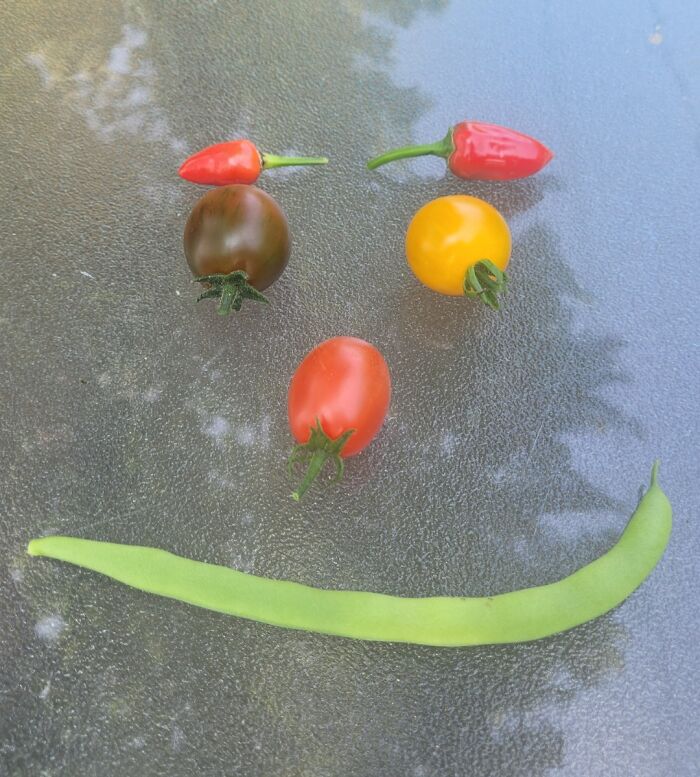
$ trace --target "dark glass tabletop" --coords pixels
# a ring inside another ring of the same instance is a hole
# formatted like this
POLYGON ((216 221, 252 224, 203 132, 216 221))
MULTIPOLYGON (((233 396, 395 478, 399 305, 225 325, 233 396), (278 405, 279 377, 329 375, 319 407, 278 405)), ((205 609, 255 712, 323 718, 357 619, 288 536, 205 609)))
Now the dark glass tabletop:
POLYGON ((699 538, 698 208, 700 91, 697 45, 700 6, 688 0, 614 3, 357 1, 49 3, 9 0, 0 7, 2 203, 0 430, 0 775, 277 775, 327 777, 486 775, 695 775, 699 769, 696 563, 699 538), (655 573, 621 608, 571 632, 531 644, 455 649, 365 643, 278 629, 146 595, 77 568, 25 555, 27 540, 48 533, 157 546, 197 559, 328 588, 355 588, 407 595, 482 595, 551 582, 595 558, 618 539, 656 457, 675 512, 671 545, 655 573), (182 251, 183 223, 203 190, 176 177, 183 157, 211 142, 247 136, 272 153, 329 155, 328 167, 268 172, 260 183, 287 211, 294 243, 288 270, 269 291, 270 306, 252 304, 226 319, 197 297, 182 251), (394 392, 386 427, 367 451, 349 461, 342 484, 315 487, 299 505, 290 500, 286 392, 290 375, 310 347, 338 333, 364 337, 382 350, 392 373, 394 392), (445 298, 419 285, 404 261, 403 238, 413 212, 434 197, 463 191, 490 201, 507 217, 514 237, 510 290, 499 314, 466 300, 445 298), (508 183, 474 183, 449 177, 441 159, 398 162, 370 174, 364 161, 391 146, 439 140, 450 125, 466 117, 504 124, 536 136, 557 152, 554 161, 536 177, 508 183))

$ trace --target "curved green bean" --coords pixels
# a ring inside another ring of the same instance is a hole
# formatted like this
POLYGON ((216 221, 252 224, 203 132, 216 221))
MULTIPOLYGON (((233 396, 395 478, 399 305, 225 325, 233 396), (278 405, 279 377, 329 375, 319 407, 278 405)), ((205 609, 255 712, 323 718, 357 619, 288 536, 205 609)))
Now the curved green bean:
POLYGON ((671 505, 657 483, 657 463, 652 470, 651 483, 617 543, 608 552, 559 582, 488 597, 439 597, 407 598, 368 592, 319 589, 289 581, 264 578, 220 566, 194 561, 154 548, 114 544, 52 535, 29 542, 28 554, 51 557, 94 570, 140 590, 169 597, 212 610, 283 627, 366 640, 413 643, 437 646, 460 646, 530 641, 561 632, 600 616, 620 604, 647 578, 663 554, 671 531, 671 505))

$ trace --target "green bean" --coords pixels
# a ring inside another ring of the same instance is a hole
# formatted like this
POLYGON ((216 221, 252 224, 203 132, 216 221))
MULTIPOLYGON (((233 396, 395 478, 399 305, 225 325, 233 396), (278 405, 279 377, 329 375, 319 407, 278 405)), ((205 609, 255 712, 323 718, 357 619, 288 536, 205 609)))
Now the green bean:
POLYGON ((521 642, 542 638, 571 628, 602 615, 621 603, 647 578, 665 551, 671 530, 671 506, 657 482, 658 463, 653 467, 650 485, 617 543, 606 553, 559 582, 487 597, 436 597, 408 598, 361 591, 319 589, 293 582, 255 576, 228 568, 183 558, 156 548, 115 544, 60 536, 49 536, 29 542, 28 554, 62 560, 103 574, 138 589, 213 610, 282 627, 366 640, 412 643, 439 646, 458 646, 521 642))

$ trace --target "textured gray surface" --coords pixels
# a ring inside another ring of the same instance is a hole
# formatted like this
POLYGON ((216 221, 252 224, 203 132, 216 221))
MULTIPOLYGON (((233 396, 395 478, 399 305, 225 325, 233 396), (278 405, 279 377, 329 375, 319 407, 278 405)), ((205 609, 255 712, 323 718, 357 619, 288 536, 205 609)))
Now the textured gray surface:
POLYGON ((1 246, 0 775, 226 774, 343 777, 386 775, 692 775, 700 771, 697 732, 698 382, 697 229, 700 72, 696 48, 700 8, 695 2, 478 3, 352 2, 40 3, 12 0, 0 8, 2 38, 0 130, 3 237, 1 246), (28 538, 50 532, 161 546, 200 559, 320 585, 416 594, 497 592, 556 579, 598 555, 618 537, 656 455, 663 459, 662 481, 675 507, 675 528, 668 553, 650 580, 618 611, 570 633, 530 645, 457 650, 366 644, 279 630, 139 594, 92 574, 23 555, 28 538), (271 152, 329 153, 328 169, 269 174, 262 183, 288 213, 296 243, 288 271, 270 291, 271 304, 222 321, 207 304, 196 305, 180 243, 185 217, 201 191, 175 177, 185 152, 234 136, 250 136, 271 152), (378 441, 348 466, 344 484, 292 504, 284 467, 290 440, 285 417, 286 382, 301 356, 315 343, 339 332, 363 336, 382 348, 396 386, 389 420, 378 441), (474 192, 502 209, 513 229, 512 292, 501 315, 419 287, 405 265, 401 243, 410 216, 424 201, 449 192, 474 192), (469 184, 445 176, 439 160, 398 164, 369 175, 362 161, 393 144, 440 138, 448 125, 463 118, 480 118, 529 131, 555 148, 558 157, 541 176, 512 184, 469 184))

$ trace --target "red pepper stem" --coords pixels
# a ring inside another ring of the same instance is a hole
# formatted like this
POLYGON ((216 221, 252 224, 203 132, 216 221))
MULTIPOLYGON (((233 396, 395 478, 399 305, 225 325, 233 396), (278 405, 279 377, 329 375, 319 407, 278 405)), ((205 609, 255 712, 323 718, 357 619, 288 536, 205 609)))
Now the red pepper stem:
POLYGON ((288 157, 273 155, 266 153, 261 153, 262 165, 263 169, 269 169, 278 167, 291 166, 320 165, 327 164, 329 160, 325 157, 288 157))
POLYGON ((446 159, 454 152, 454 146, 452 136, 452 129, 450 129, 445 137, 439 141, 430 144, 406 146, 388 151, 368 161, 367 166, 371 171, 380 166, 393 161, 406 158, 428 155, 440 156, 446 159))

